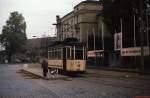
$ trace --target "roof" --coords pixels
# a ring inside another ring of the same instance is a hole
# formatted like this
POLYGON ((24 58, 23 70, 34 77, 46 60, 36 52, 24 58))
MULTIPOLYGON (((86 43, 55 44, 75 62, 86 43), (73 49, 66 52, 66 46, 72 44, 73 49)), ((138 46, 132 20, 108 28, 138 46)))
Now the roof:
POLYGON ((83 1, 78 4, 73 8, 77 8, 76 7, 82 4, 88 3, 93 4, 104 4, 102 2, 98 1, 86 0, 88 1, 83 1))
MULTIPOLYGON (((88 3, 93 4, 104 4, 102 2, 98 1, 83 1, 81 2, 75 6, 74 5, 74 9, 78 6, 82 4, 88 3)), ((61 20, 70 15, 75 12, 73 11, 70 12, 62 17, 61 20)))
POLYGON ((62 17, 61 20, 66 17, 72 14, 74 11, 72 11, 62 17))

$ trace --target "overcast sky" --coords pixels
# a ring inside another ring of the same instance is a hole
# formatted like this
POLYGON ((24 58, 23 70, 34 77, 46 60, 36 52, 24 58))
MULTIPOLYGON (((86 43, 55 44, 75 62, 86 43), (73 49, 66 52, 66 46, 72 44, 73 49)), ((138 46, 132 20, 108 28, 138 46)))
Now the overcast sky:
POLYGON ((40 37, 44 35, 48 36, 53 36, 55 32, 55 26, 51 25, 56 22, 56 15, 60 15, 60 17, 61 17, 73 10, 73 6, 84 0, 0 0, 0 34, 2 30, 2 27, 5 25, 6 19, 7 21, 10 15, 10 12, 17 11, 23 15, 27 24, 27 36, 28 38, 32 38, 33 36, 40 37))

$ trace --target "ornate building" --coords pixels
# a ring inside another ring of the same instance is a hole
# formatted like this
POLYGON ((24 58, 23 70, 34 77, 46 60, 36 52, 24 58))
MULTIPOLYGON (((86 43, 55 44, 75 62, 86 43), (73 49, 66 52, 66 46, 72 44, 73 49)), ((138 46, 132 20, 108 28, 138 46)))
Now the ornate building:
MULTIPOLYGON (((103 21, 103 17, 101 17, 100 13, 102 12, 103 8, 103 6, 101 2, 99 1, 94 1, 90 0, 88 1, 84 1, 75 6, 73 11, 64 16, 65 17, 60 18, 60 15, 56 16, 57 24, 56 24, 58 40, 61 41, 65 39, 65 38, 72 37, 79 38, 77 39, 81 42, 87 42, 89 38, 91 35, 98 36, 101 38, 102 34, 102 27, 103 21)), ((111 35, 110 33, 106 31, 106 27, 103 25, 103 31, 105 37, 108 36, 110 37, 111 35)))

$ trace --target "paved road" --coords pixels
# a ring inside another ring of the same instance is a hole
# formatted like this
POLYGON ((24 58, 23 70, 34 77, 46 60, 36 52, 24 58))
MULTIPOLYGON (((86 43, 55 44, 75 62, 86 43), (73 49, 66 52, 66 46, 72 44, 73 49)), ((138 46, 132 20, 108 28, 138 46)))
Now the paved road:
POLYGON ((17 73, 18 71, 22 66, 23 65, 0 65, 0 98, 21 98, 19 97, 24 98, 55 98, 55 97, 57 98, 57 95, 55 93, 48 89, 43 86, 42 86, 35 82, 38 80, 36 79, 37 80, 27 77, 20 73, 17 73))
POLYGON ((77 77, 72 79, 72 81, 56 80, 51 80, 35 79, 33 78, 17 72, 22 66, 23 65, 0 65, 0 98, 132 98, 132 96, 139 95, 150 95, 150 79, 145 78, 135 78, 123 77, 119 75, 117 77, 116 72, 114 76, 112 71, 112 76, 104 75, 106 72, 104 74, 100 75, 95 75, 87 74, 83 76, 85 77, 77 77))

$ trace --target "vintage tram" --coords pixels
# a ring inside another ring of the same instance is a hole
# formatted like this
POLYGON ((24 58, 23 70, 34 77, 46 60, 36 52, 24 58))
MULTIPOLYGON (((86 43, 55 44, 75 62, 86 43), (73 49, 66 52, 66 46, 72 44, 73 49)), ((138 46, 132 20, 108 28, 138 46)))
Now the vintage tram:
POLYGON ((58 42, 53 45, 51 45, 48 49, 48 67, 51 69, 58 69, 61 73, 62 71, 64 72, 81 73, 85 72, 86 66, 86 47, 84 43, 80 43, 76 40, 74 38, 74 40, 67 38, 69 39, 66 39, 62 42, 58 42))

